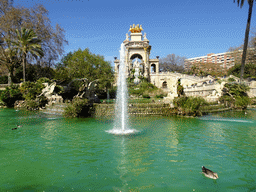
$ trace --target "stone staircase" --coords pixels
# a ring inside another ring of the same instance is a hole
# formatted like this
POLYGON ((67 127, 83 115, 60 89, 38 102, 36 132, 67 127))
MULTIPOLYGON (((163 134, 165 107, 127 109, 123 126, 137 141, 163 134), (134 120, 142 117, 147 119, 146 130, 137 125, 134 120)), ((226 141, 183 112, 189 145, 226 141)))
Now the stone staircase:
POLYGON ((43 113, 49 114, 53 114, 62 115, 63 111, 64 113, 64 109, 66 106, 67 105, 63 103, 61 104, 54 104, 50 106, 46 106, 46 108, 41 110, 43 113))

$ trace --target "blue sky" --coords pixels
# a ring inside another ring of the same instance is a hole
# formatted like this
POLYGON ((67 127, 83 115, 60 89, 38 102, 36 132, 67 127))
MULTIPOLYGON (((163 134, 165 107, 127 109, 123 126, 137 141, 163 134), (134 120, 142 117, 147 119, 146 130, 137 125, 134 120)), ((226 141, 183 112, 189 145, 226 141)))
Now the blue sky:
MULTIPOLYGON (((203 56, 209 53, 217 53, 226 52, 232 46, 238 46, 243 43, 248 11, 248 4, 246 0, 242 9, 230 0, 179 0, 175 1, 171 0, 132 0, 128 1, 116 0, 55 0, 15 0, 15 5, 19 4, 26 7, 35 5, 37 3, 43 4, 49 11, 49 16, 54 27, 57 22, 66 32, 66 38, 69 42, 69 45, 65 46, 65 52, 74 51, 79 48, 84 49, 88 47, 92 53, 103 55, 107 61, 113 61, 114 56, 119 57, 119 51, 121 43, 125 40, 126 34, 129 30, 130 25, 135 24, 141 24, 152 47, 150 58, 154 58, 159 55, 161 58, 173 53, 180 56, 191 57, 203 56)), ((256 10, 253 10, 251 25, 251 30, 256 27, 256 10)))

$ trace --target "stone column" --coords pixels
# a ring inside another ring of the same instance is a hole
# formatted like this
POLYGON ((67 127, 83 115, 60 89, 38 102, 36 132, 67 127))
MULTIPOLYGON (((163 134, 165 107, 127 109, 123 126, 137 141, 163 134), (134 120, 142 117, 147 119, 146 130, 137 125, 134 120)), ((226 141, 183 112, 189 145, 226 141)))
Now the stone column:
POLYGON ((145 60, 144 64, 145 70, 144 77, 147 78, 149 77, 148 70, 148 66, 149 66, 148 62, 149 64, 148 53, 148 47, 144 47, 145 60))

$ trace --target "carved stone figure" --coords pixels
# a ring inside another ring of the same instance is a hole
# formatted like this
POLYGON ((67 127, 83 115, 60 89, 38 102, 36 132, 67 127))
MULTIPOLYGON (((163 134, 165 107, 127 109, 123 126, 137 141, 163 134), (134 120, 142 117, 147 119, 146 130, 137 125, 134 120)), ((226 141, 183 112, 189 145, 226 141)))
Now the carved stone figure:
POLYGON ((127 32, 126 37, 126 41, 129 41, 129 36, 127 32))
POLYGON ((63 103, 63 99, 60 95, 56 94, 54 94, 54 90, 56 85, 56 82, 51 83, 50 85, 47 83, 42 83, 46 86, 45 87, 42 91, 42 92, 38 97, 42 96, 43 95, 47 98, 48 102, 48 105, 51 105, 55 103, 63 103))
POLYGON ((81 78, 83 79, 74 79, 70 84, 69 82, 68 88, 70 91, 71 85, 74 81, 82 81, 83 83, 81 87, 80 86, 78 94, 73 97, 75 98, 85 98, 89 100, 90 101, 97 102, 98 100, 98 99, 94 92, 95 91, 95 87, 97 84, 98 80, 93 80, 95 81, 89 82, 90 81, 86 78, 81 78))
POLYGON ((143 35, 144 40, 147 40, 146 33, 144 33, 144 37, 143 35))
POLYGON ((134 83, 137 84, 140 82, 140 79, 138 78, 140 74, 139 75, 140 71, 140 67, 139 69, 140 65, 140 64, 137 57, 136 59, 133 66, 134 66, 135 71, 134 75, 135 79, 134 78, 134 83))

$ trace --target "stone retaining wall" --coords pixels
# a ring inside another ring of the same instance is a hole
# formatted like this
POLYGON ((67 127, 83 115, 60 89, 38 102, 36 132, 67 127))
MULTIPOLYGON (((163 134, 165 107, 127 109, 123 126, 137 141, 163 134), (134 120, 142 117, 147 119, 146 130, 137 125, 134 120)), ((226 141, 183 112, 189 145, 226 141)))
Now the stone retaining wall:
MULTIPOLYGON (((169 114, 172 109, 169 104, 159 104, 152 103, 148 104, 129 104, 128 107, 128 111, 129 115, 136 116, 148 116, 150 115, 155 116, 159 115, 164 116, 168 114, 169 114)), ((94 104, 95 109, 94 116, 97 117, 114 117, 115 114, 114 113, 115 104, 94 104)))
MULTIPOLYGON (((128 107, 128 112, 130 116, 168 116, 177 115, 177 111, 176 109, 171 107, 169 104, 150 103, 148 104, 129 104, 128 107)), ((100 118, 98 117, 114 118, 115 114, 114 112, 115 106, 115 104, 94 104, 94 112, 93 117, 100 118)), ((214 105, 210 106, 204 107, 202 109, 203 114, 231 110, 231 108, 228 108, 223 105, 214 105)), ((64 110, 65 104, 62 104, 58 105, 54 105, 45 109, 42 110, 43 113, 57 114, 61 115, 62 114, 64 110)))

